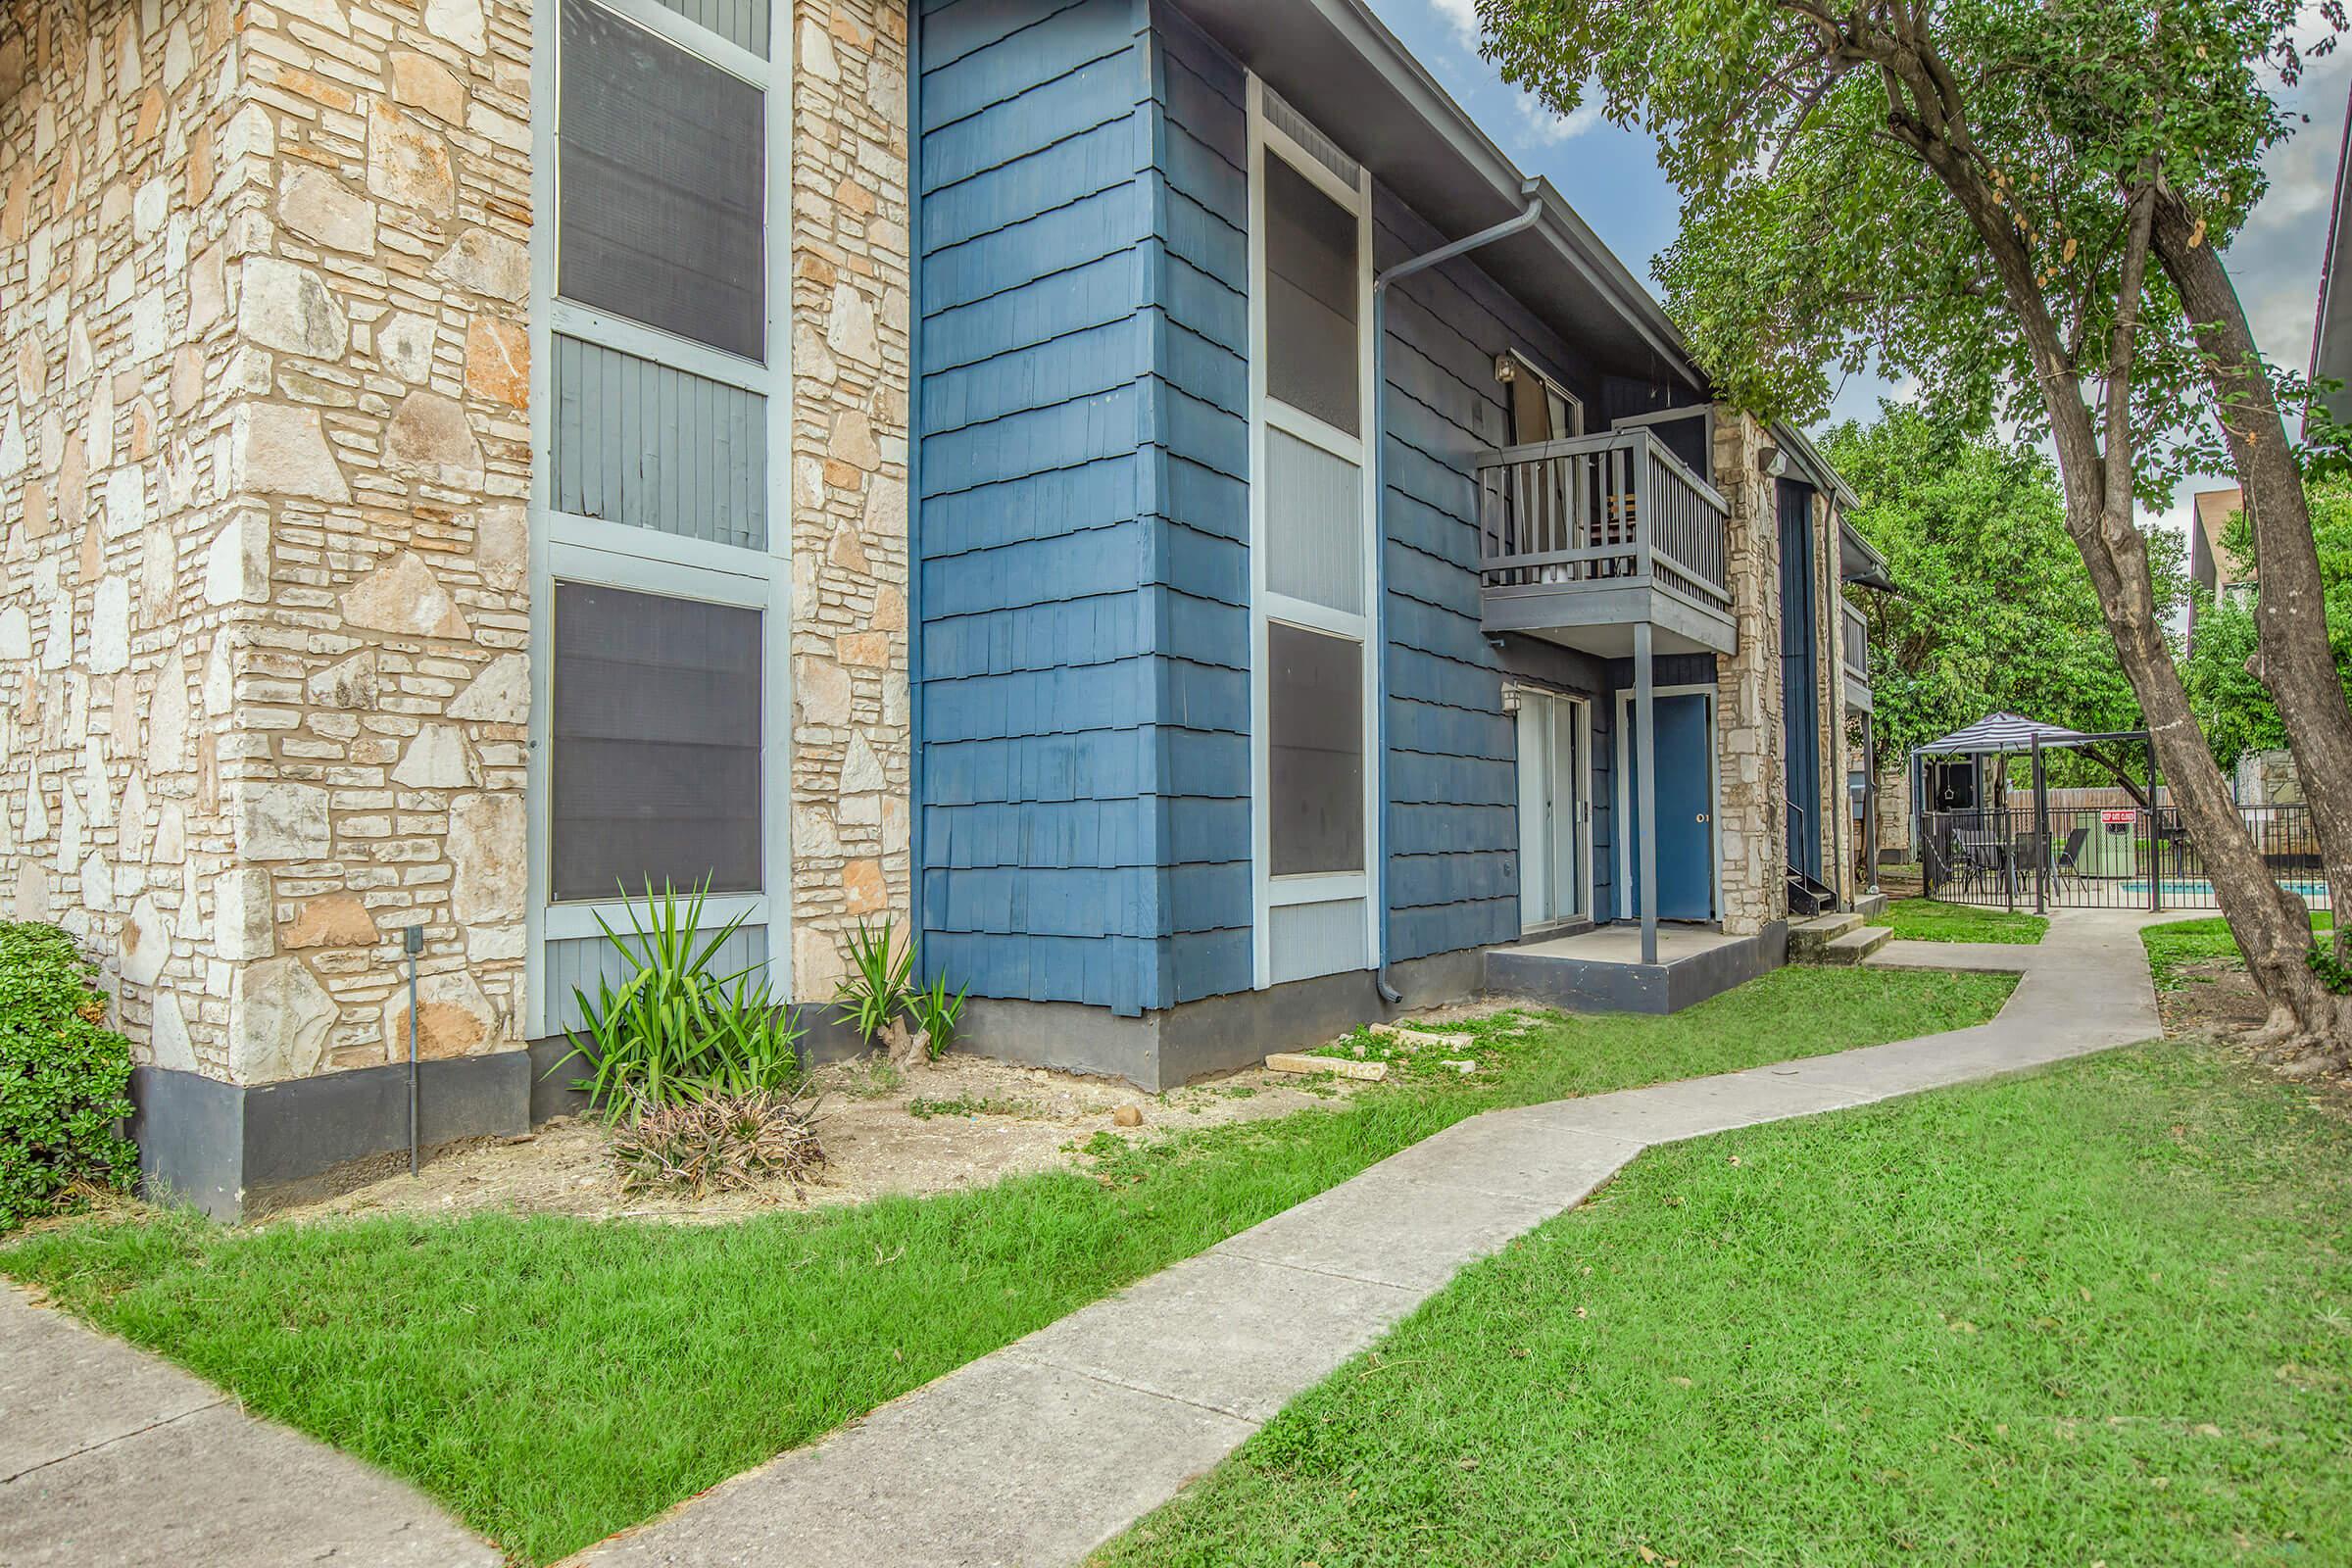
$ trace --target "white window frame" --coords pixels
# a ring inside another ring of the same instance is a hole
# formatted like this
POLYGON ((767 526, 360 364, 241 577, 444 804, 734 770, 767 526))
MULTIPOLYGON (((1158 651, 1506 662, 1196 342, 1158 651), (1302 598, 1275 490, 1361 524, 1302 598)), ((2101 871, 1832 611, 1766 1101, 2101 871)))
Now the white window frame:
MULTIPOLYGON (((788 731, 766 722, 770 703, 767 695, 788 672, 790 585, 763 574, 729 572, 559 542, 550 545, 548 594, 551 629, 555 586, 563 584, 596 585, 664 598, 753 610, 761 613, 762 737, 760 751, 761 834, 761 890, 756 893, 711 894, 704 905, 704 921, 713 928, 741 914, 748 924, 767 924, 789 906, 789 836, 776 830, 778 813, 790 813, 788 731)), ((540 921, 547 941, 600 937, 599 918, 618 931, 645 903, 644 899, 615 898, 544 903, 540 921)), ((544 663, 551 698, 555 671, 551 638, 544 663)), ((534 754, 554 764, 552 743, 534 754)), ((552 799, 543 794, 543 803, 552 813, 552 799)), ((552 726, 552 701, 547 707, 547 722, 552 726)))
POLYGON ((1377 408, 1372 321, 1373 244, 1371 179, 1361 168, 1352 186, 1266 117, 1264 83, 1252 73, 1247 85, 1250 210, 1249 363, 1252 464, 1250 497, 1250 728, 1254 987, 1272 985, 1271 912, 1278 907, 1354 899, 1364 907, 1364 969, 1377 967, 1380 943, 1377 871, 1382 854, 1378 705, 1377 559, 1385 538, 1373 469, 1377 408), (1269 623, 1353 639, 1362 654, 1363 866, 1356 871, 1272 875, 1270 838, 1269 623), (1270 397, 1267 384, 1267 282, 1264 160, 1272 155, 1357 220, 1358 436, 1270 397), (1354 466, 1360 475, 1362 612, 1351 614, 1272 591, 1267 582, 1266 484, 1268 433, 1280 431, 1354 466))
MULTIPOLYGON (((1629 828, 1631 820, 1630 791, 1635 723, 1632 709, 1637 693, 1630 687, 1618 691, 1615 740, 1616 767, 1613 790, 1616 813, 1612 828, 1617 847, 1618 881, 1613 919, 1623 922, 1640 917, 1633 907, 1636 846, 1629 828)), ((1721 811, 1721 777, 1718 688, 1710 683, 1653 687, 1653 699, 1699 694, 1706 699, 1706 730, 1708 741, 1709 825, 1712 906, 1709 922, 1721 922, 1724 908, 1721 811)))
POLYGON ((532 74, 532 197, 530 587, 531 696, 525 964, 525 1035, 543 1039, 563 1000, 547 996, 547 944, 601 936, 597 916, 621 929, 646 907, 643 900, 551 901, 553 621, 555 582, 585 582, 762 612, 761 892, 710 897, 703 915, 713 927, 737 915, 765 928, 768 975, 777 996, 790 997, 791 596, 792 437, 790 277, 793 26, 784 0, 774 0, 766 60, 653 0, 589 0, 765 94, 764 364, 558 297, 561 5, 554 0, 534 10, 532 74), (551 501, 554 338, 560 333, 758 394, 765 400, 767 440, 766 541, 763 550, 702 540, 559 511, 551 501))

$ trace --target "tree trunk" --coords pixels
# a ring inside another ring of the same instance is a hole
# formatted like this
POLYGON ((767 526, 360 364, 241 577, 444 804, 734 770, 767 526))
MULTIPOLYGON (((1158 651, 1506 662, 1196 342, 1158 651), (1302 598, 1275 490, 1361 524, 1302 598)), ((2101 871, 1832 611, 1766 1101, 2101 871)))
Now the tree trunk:
MULTIPOLYGON (((2115 552, 2103 536, 2101 515, 2082 516, 2070 503, 2068 524, 2100 589, 2102 608, 2120 659, 2138 700, 2161 770, 2199 852, 2219 905, 2273 1013, 2267 1035, 2305 1071, 2337 1064, 2352 1042, 2352 1000, 2330 995, 2307 960, 2313 940, 2303 901, 2281 888, 2243 826, 2229 788, 2203 737, 2153 612, 2153 591, 2144 551, 2115 552)), ((2151 858, 2150 875, 2162 874, 2151 858)))
MULTIPOLYGON (((2153 236, 2158 259, 2174 282, 2206 362, 2227 443, 2246 497, 2258 566, 2258 676, 2278 708, 2309 808, 2334 907, 2352 893, 2352 713, 2328 639, 2321 575, 2303 483, 2272 388, 2228 271, 2210 246, 2203 244, 2184 206, 2168 193, 2159 201, 2153 236)), ((2339 921, 2333 944, 2339 960, 2352 956, 2352 927, 2339 921)))

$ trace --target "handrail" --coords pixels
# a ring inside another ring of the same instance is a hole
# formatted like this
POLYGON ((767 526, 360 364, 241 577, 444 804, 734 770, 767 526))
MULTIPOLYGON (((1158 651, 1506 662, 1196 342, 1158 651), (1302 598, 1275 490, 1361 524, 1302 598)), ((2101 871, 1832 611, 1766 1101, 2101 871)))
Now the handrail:
POLYGON ((1841 662, 1845 669, 1862 678, 1867 685, 1869 672, 1868 654, 1868 620, 1860 610, 1849 602, 1841 601, 1842 614, 1842 633, 1840 645, 1841 662))
POLYGON ((1479 454, 1478 465, 1481 468, 1551 458, 1581 456, 1627 448, 1637 437, 1650 445, 1652 456, 1714 509, 1728 514, 1730 507, 1726 499, 1644 427, 1636 426, 1626 430, 1484 450, 1479 454))
POLYGON ((1711 485, 1697 476, 1643 426, 1615 432, 1513 446, 1478 453, 1480 569, 1489 588, 1657 586, 1702 604, 1728 607, 1729 505, 1711 485))

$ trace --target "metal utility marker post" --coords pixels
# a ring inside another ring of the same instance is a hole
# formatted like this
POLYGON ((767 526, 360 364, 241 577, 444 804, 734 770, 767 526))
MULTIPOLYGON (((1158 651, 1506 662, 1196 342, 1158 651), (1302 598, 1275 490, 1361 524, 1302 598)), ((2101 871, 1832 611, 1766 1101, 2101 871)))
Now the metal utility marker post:
POLYGON ((423 928, 420 924, 404 927, 403 944, 408 962, 409 1001, 408 1054, 408 1146, 410 1173, 414 1179, 418 1173, 418 993, 417 960, 423 947, 423 928))

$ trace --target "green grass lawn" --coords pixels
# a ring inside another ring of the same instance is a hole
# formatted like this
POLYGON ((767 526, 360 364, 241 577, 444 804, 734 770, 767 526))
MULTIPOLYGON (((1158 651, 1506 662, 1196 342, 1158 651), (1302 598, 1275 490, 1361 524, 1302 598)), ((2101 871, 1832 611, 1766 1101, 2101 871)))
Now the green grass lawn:
POLYGON ((1649 1151, 1592 1200, 1470 1270, 1377 1347, 1293 1404, 1207 1479, 1102 1553, 1103 1568, 1424 1564, 1937 1565, 2343 1563, 2352 1531, 2352 1129, 2294 1091, 2183 1046, 2148 1046, 2016 1079, 1649 1151))
POLYGON ((249 1404, 413 1480, 523 1562, 546 1562, 612 1533, 1349 1177, 1369 1164, 1477 1110, 1726 1070, 1968 1025, 1991 1016, 2013 988, 2008 976, 1788 968, 1671 1018, 1521 1014, 1475 1025, 1475 1075, 1404 1076, 1331 1109, 1183 1134, 1131 1147, 1101 1137, 1087 1169, 1015 1178, 982 1190, 697 1228, 484 1215, 441 1222, 383 1218, 233 1232, 182 1216, 71 1227, 0 1249, 0 1271, 42 1286, 71 1309, 230 1389, 249 1404))
MULTIPOLYGON (((2180 972, 2183 965, 2227 958, 2237 959, 2242 967, 2242 956, 2224 919, 2218 917, 2144 926, 2141 939, 2148 953, 2154 982, 2158 990, 2176 990, 2186 982, 2180 972)), ((2315 911, 2311 916, 2314 930, 2332 930, 2332 915, 2327 911, 2315 911)))
POLYGON ((1894 899, 1868 924, 1891 928, 1898 939, 1972 943, 2039 944, 2048 929, 2048 920, 2044 916, 1918 898, 1894 899))

